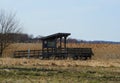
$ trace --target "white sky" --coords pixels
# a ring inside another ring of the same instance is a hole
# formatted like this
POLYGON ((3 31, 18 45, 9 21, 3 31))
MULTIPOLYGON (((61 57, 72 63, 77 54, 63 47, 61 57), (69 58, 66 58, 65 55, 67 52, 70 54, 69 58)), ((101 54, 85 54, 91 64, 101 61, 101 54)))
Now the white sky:
POLYGON ((51 34, 53 34, 59 32, 66 32, 71 33, 71 36, 70 37, 79 39, 90 40, 99 40, 116 41, 120 41, 120 17, 120 0, 0 0, 0 8, 3 9, 4 9, 9 12, 10 11, 17 12, 17 16, 24 27, 23 31, 26 33, 36 35, 34 36, 40 35, 45 36, 51 34))

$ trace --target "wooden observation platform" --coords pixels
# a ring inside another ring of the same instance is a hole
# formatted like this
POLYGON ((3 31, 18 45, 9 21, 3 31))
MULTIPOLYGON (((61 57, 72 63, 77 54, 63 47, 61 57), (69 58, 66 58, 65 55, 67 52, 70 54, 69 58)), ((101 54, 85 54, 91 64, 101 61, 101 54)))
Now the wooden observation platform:
POLYGON ((52 56, 64 58, 67 57, 67 47, 66 49, 67 37, 72 34, 68 33, 57 33, 55 34, 54 34, 41 38, 42 42, 42 57, 45 58, 50 58, 52 56))
POLYGON ((41 38, 42 42, 42 50, 27 50, 15 51, 14 53, 14 57, 29 57, 27 58, 31 57, 35 57, 39 58, 40 57, 42 59, 67 59, 69 56, 69 58, 73 58, 75 60, 79 59, 83 59, 85 60, 89 58, 90 60, 93 54, 94 55, 91 48, 67 48, 67 37, 72 34, 68 33, 57 33, 55 34, 54 34, 47 36, 41 38))

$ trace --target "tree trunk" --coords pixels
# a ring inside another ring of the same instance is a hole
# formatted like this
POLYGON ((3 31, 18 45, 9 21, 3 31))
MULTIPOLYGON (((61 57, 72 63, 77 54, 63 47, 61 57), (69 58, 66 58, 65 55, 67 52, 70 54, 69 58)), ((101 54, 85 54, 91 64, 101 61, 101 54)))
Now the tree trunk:
POLYGON ((3 51, 3 44, 1 42, 0 51, 0 57, 2 57, 3 51))
POLYGON ((2 57, 3 51, 0 51, 0 57, 2 57))

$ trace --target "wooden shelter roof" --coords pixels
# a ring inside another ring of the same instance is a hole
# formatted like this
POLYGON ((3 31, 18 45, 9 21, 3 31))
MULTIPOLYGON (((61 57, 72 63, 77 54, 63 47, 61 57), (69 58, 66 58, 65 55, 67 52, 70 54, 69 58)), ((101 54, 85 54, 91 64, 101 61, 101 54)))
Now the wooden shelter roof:
POLYGON ((41 40, 51 40, 62 37, 66 37, 72 34, 68 33, 54 33, 56 34, 49 35, 41 38, 41 40))

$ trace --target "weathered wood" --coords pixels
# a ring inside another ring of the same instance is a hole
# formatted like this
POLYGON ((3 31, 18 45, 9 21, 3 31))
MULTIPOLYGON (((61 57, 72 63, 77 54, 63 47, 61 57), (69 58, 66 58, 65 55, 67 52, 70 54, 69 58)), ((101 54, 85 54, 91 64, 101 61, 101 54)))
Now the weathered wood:
POLYGON ((68 48, 67 51, 71 58, 72 57, 74 59, 85 59, 85 60, 89 58, 90 60, 93 54, 92 49, 90 48, 68 48))
POLYGON ((24 57, 28 57, 28 53, 29 55, 29 57, 34 57, 38 58, 42 53, 42 51, 40 50, 30 50, 30 52, 27 51, 29 50, 22 50, 20 51, 15 51, 14 53, 14 57, 17 58, 24 57))
POLYGON ((84 59, 85 60, 89 58, 90 60, 93 54, 92 49, 90 48, 65 48, 67 49, 63 48, 58 49, 60 48, 52 49, 47 48, 49 49, 44 49, 44 52, 41 51, 43 50, 30 50, 30 52, 28 52, 28 50, 15 51, 14 53, 14 57, 19 57, 17 58, 22 57, 28 57, 28 53, 29 55, 29 57, 37 57, 35 58, 41 57, 43 59, 52 59, 50 58, 57 59, 67 59, 68 57, 71 58, 76 59, 74 60, 79 59, 84 59))
POLYGON ((62 57, 63 56, 64 58, 65 54, 64 52, 63 54, 62 48, 66 49, 66 45, 67 41, 66 42, 68 35, 69 37, 70 33, 57 33, 55 34, 49 35, 45 37, 41 38, 42 42, 42 51, 43 55, 42 53, 43 57, 44 58, 57 57, 62 57), (58 44, 60 45, 57 45, 58 39, 60 43, 58 44), (63 46, 62 44, 63 42, 63 46))

